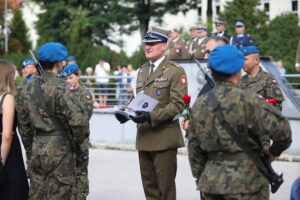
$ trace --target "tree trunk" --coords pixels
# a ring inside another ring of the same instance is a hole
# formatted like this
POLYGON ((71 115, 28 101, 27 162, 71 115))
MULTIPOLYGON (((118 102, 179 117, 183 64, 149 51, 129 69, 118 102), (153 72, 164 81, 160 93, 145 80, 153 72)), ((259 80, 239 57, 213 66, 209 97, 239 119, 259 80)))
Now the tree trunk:
POLYGON ((147 19, 141 19, 139 20, 140 28, 141 41, 143 40, 145 35, 148 30, 149 23, 150 19, 146 20, 147 19))
POLYGON ((141 41, 142 41, 145 35, 148 30, 149 23, 150 19, 150 15, 145 14, 151 12, 151 0, 141 0, 140 2, 139 9, 140 7, 140 12, 138 16, 139 23, 140 29, 141 41))

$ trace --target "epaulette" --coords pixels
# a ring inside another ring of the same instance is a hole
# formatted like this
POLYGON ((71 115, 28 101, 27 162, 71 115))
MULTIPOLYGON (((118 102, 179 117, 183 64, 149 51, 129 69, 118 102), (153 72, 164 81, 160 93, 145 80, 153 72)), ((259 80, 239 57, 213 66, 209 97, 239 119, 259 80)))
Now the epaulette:
POLYGON ((182 66, 178 65, 179 64, 173 61, 170 61, 169 59, 169 64, 170 64, 175 67, 179 67, 178 68, 182 66))

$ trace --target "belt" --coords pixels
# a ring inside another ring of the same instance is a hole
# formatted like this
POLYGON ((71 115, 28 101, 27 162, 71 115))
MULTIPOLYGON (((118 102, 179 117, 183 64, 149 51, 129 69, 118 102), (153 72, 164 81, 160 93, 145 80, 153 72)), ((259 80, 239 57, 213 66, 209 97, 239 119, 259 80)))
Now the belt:
POLYGON ((49 132, 42 131, 40 130, 36 130, 35 132, 35 136, 62 136, 62 132, 58 131, 60 130, 56 130, 49 132))
POLYGON ((231 153, 221 152, 213 152, 208 154, 208 160, 233 160, 231 161, 238 160, 248 160, 250 159, 246 153, 244 152, 231 153))

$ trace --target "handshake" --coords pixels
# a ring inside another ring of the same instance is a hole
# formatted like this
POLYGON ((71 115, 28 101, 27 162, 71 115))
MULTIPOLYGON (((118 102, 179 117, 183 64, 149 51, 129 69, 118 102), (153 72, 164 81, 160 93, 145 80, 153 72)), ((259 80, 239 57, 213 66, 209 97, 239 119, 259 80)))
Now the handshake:
MULTIPOLYGON (((122 124, 126 122, 131 119, 133 121, 138 124, 140 124, 146 122, 150 122, 151 120, 150 113, 146 111, 135 111, 135 115, 130 115, 126 116, 118 112, 115 112, 115 116, 118 121, 122 124)), ((120 109, 120 111, 125 111, 125 109, 120 109)))

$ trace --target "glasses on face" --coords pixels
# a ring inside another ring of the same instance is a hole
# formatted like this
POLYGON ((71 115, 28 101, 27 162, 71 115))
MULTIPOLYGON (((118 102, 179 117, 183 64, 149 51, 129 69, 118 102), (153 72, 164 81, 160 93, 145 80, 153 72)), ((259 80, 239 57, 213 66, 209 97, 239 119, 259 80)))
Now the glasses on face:
POLYGON ((144 46, 154 46, 162 42, 154 42, 152 43, 145 43, 144 46))

